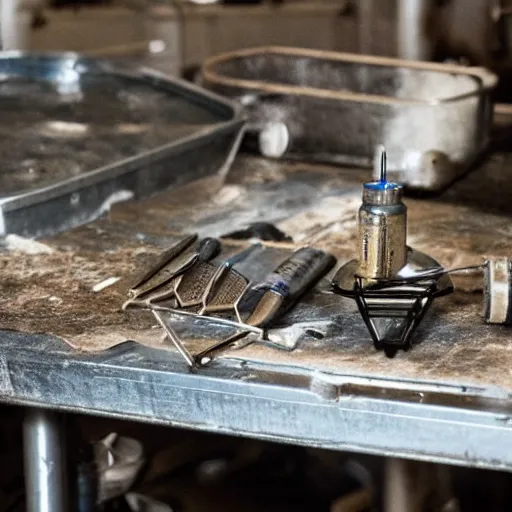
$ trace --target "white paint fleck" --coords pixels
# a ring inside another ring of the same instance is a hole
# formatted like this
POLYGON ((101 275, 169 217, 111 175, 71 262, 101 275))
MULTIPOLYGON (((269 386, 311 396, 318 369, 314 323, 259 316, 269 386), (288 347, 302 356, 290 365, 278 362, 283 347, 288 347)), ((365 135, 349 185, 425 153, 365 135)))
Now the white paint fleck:
POLYGON ((113 205, 120 202, 127 201, 133 199, 134 195, 133 191, 127 190, 119 190, 110 195, 102 204, 98 210, 98 211, 93 217, 94 219, 100 217, 103 213, 108 213, 113 205))
POLYGON ((96 284, 92 287, 92 291, 96 293, 100 292, 105 289, 113 285, 119 281, 121 277, 110 277, 96 284))

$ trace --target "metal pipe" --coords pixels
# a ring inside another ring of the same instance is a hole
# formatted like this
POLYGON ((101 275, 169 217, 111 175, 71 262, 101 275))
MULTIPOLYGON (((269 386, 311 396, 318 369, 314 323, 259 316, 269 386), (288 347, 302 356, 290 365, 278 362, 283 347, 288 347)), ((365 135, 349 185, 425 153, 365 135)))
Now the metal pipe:
POLYGON ((421 508, 417 504, 422 500, 418 499, 419 490, 417 486, 418 482, 414 470, 415 462, 394 458, 387 458, 386 463, 385 490, 385 504, 384 508, 386 512, 420 512, 421 508))
POLYGON ((435 41, 427 34, 428 17, 434 8, 433 0, 398 0, 398 53, 400 58, 411 60, 431 60, 433 55, 435 41))
POLYGON ((52 411, 34 408, 30 408, 26 410, 23 426, 24 450, 24 465, 27 506, 27 512, 64 512, 68 510, 67 501, 67 492, 66 471, 64 459, 65 449, 65 441, 61 415, 52 411))
POLYGON ((29 48, 30 26, 33 11, 42 3, 41 0, 0 0, 0 26, 1 48, 4 50, 26 50, 29 48))
POLYGON ((392 458, 387 458, 386 464, 384 507, 385 512, 420 512, 426 509, 459 512, 460 508, 458 502, 453 493, 450 471, 448 467, 438 464, 392 458))

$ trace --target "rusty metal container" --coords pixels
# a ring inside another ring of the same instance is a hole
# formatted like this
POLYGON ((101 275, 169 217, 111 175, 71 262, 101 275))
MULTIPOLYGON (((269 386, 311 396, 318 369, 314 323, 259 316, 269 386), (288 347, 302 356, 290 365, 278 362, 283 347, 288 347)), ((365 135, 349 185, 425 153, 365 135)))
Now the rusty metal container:
POLYGON ((497 81, 497 77, 486 69, 446 64, 408 61, 390 58, 280 47, 266 47, 231 52, 208 59, 202 69, 203 85, 214 91, 241 100, 249 118, 249 129, 260 133, 260 150, 269 156, 296 158, 366 167, 372 166, 376 146, 384 143, 388 156, 388 174, 390 179, 404 184, 408 187, 433 191, 442 189, 466 170, 487 145, 492 117, 491 92, 497 81))

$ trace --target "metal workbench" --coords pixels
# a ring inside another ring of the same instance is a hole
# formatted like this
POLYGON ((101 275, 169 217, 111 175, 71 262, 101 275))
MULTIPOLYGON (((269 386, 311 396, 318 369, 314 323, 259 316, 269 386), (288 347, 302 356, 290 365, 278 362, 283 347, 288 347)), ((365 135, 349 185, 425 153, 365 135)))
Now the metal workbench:
MULTIPOLYGON (((224 186, 207 179, 145 200, 116 205, 107 218, 18 250, 11 240, 11 249, 0 254, 0 394, 1 402, 80 412, 312 446, 481 467, 512 470, 512 454, 507 448, 512 442, 512 335, 506 327, 484 325, 481 318, 482 284, 476 275, 456 280, 457 292, 436 302, 416 334, 414 348, 389 360, 374 348, 353 302, 327 293, 327 281, 289 316, 288 321, 307 318, 330 322, 327 336, 304 338, 292 353, 255 345, 225 354, 207 367, 192 372, 155 327, 153 318, 140 312, 120 312, 130 278, 159 251, 184 231, 218 236, 257 219, 273 221, 300 244, 309 241, 334 253, 341 263, 353 256, 360 184, 369 178, 368 172, 308 164, 273 162, 250 156, 238 156, 224 186), (92 286, 113 276, 122 278, 114 285, 93 293, 92 286)), ((485 256, 510 255, 512 247, 512 159, 501 153, 492 155, 476 169, 437 198, 405 200, 409 209, 409 244, 432 255, 446 266, 480 263, 485 256)), ((275 242, 258 261, 243 263, 257 271, 263 260, 277 260, 293 246, 275 242)), ((208 335, 183 326, 189 348, 194 352, 209 344, 208 335)))

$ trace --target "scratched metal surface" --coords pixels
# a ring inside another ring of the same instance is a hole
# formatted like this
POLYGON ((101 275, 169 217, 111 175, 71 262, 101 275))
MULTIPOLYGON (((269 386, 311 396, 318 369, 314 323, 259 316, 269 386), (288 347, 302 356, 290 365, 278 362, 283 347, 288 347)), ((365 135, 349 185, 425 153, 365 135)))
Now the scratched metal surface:
POLYGON ((199 132, 202 127, 218 123, 219 119, 205 108, 192 104, 184 97, 170 91, 157 89, 150 84, 105 74, 98 76, 85 74, 74 84, 65 90, 60 82, 23 77, 0 77, 0 108, 2 112, 0 124, 0 154, 3 162, 0 174, 0 195, 5 196, 41 188, 156 148, 173 141, 199 132))
MULTIPOLYGON (((125 340, 133 340, 147 345, 171 350, 151 316, 140 312, 121 313, 120 307, 131 278, 161 249, 177 238, 179 233, 197 231, 202 235, 217 236, 256 220, 270 220, 294 237, 298 245, 313 241, 317 246, 330 250, 343 262, 353 256, 355 236, 355 217, 360 195, 360 185, 368 176, 365 172, 301 163, 273 162, 250 156, 239 155, 223 187, 212 181, 203 181, 142 201, 116 205, 108 218, 43 241, 49 253, 29 254, 10 249, 0 253, 0 328, 50 334, 65 340, 81 351, 100 351, 125 340), (92 286, 110 277, 122 278, 115 284, 98 293, 92 291, 92 286)), ((417 332, 415 347, 391 360, 375 350, 352 301, 323 293, 328 288, 325 282, 284 320, 284 324, 303 319, 331 322, 328 335, 320 340, 305 336, 291 353, 255 345, 223 356, 323 370, 331 373, 418 379, 496 386, 512 392, 512 337, 509 328, 484 325, 480 316, 482 298, 480 278, 475 276, 457 282, 459 292, 437 302, 417 332)), ((512 247, 511 157, 501 153, 491 156, 488 161, 439 197, 432 199, 409 199, 409 244, 429 253, 447 266, 480 262, 484 256, 510 255, 512 247)), ((246 262, 240 270, 257 278, 286 255, 291 246, 270 247, 246 262)), ((189 325, 181 325, 192 352, 209 345, 212 332, 189 325)))

